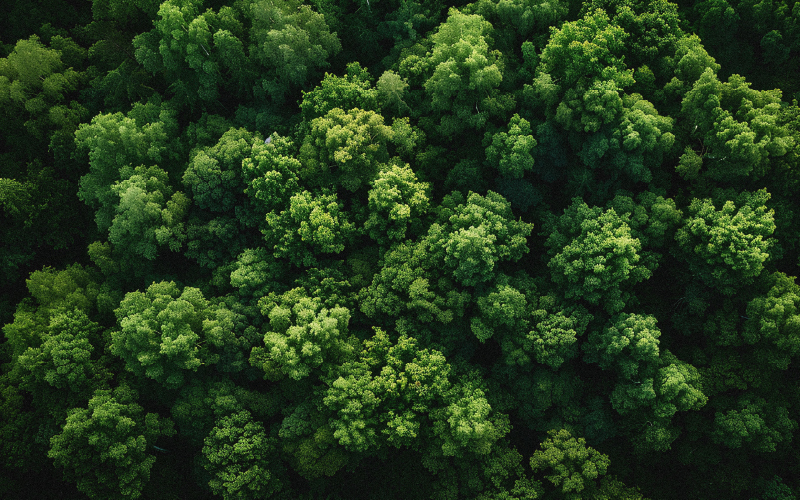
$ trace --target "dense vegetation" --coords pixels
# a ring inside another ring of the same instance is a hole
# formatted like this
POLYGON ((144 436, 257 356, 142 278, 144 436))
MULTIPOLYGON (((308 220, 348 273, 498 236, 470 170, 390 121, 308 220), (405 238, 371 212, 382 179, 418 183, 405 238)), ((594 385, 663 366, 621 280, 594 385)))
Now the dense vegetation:
POLYGON ((3 1, 0 25, 0 324, 4 325, 0 356, 0 496, 4 498, 287 499, 795 499, 800 493, 800 448, 796 447, 800 409, 800 203, 800 3, 772 0, 591 0, 489 0, 442 2, 431 0, 93 0, 76 9, 63 0, 3 1))

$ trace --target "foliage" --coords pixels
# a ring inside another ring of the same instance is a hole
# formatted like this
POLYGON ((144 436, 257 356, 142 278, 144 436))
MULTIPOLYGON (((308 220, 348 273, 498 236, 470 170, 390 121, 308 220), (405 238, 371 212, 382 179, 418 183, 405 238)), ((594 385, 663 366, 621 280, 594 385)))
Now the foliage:
POLYGON ((763 189, 754 193, 742 193, 735 201, 727 200, 718 211, 711 199, 694 199, 688 208, 690 216, 678 231, 675 237, 690 267, 702 281, 718 288, 724 295, 732 295, 739 286, 752 282, 761 272, 773 242, 768 238, 775 231, 774 212, 765 206, 771 195, 763 189))
POLYGON ((350 220, 336 194, 324 189, 321 194, 315 195, 308 191, 303 191, 292 196, 289 201, 288 210, 281 211, 279 215, 273 211, 266 215, 267 227, 263 231, 268 248, 273 248, 275 258, 288 258, 291 263, 297 266, 311 266, 317 264, 317 254, 340 254, 357 234, 358 230, 350 220))
POLYGON ((120 329, 111 332, 110 351, 124 360, 126 368, 135 374, 153 379, 171 389, 179 388, 186 382, 185 370, 197 371, 202 364, 214 364, 220 361, 220 352, 232 347, 240 359, 242 352, 236 352, 238 345, 247 346, 247 341, 236 336, 236 314, 228 310, 223 303, 216 306, 210 303, 198 288, 186 287, 181 291, 174 282, 152 283, 145 292, 132 292, 127 294, 115 311, 120 329))
POLYGON ((542 450, 536 450, 531 459, 531 466, 535 472, 543 469, 551 473, 543 477, 556 486, 560 498, 577 499, 592 494, 597 485, 591 481, 597 479, 605 474, 610 462, 608 457, 587 446, 583 438, 576 439, 565 428, 558 431, 549 431, 549 437, 541 445, 542 450))
POLYGON ((545 243, 550 257, 548 264, 554 282, 562 286, 565 298, 580 298, 591 304, 601 304, 610 313, 620 312, 631 297, 629 290, 632 284, 649 279, 653 270, 640 263, 641 241, 632 235, 627 215, 619 216, 613 208, 604 211, 598 207, 591 207, 576 197, 561 217, 550 219, 544 233, 549 235, 545 243))
POLYGON ((0 399, 0 498, 225 498, 640 499, 793 498, 799 496, 797 435, 800 276, 800 106, 791 98, 799 96, 800 4, 762 0, 483 0, 448 2, 428 0, 95 0, 79 5, 9 0, 0 21, 0 399))
POLYGON ((456 134, 466 128, 482 128, 488 117, 503 111, 503 105, 512 104, 503 102, 498 105, 498 88, 502 80, 502 55, 491 47, 490 42, 493 30, 492 25, 478 15, 466 15, 455 9, 450 10, 447 20, 432 37, 433 49, 424 64, 429 68, 430 75, 423 86, 430 97, 433 110, 441 115, 439 130, 445 136, 456 134))
POLYGON ((274 455, 276 440, 267 436, 261 423, 253 420, 251 414, 245 410, 219 419, 205 440, 203 449, 204 467, 213 475, 209 485, 214 493, 228 499, 262 498, 266 495, 272 495, 282 489, 282 483, 271 459, 274 455))
POLYGON ((259 301, 262 315, 269 319, 269 328, 264 337, 264 347, 256 347, 251 351, 250 364, 257 366, 265 372, 265 378, 276 379, 284 375, 296 380, 309 376, 314 369, 320 368, 324 364, 324 371, 329 372, 332 366, 350 358, 354 349, 348 338, 348 323, 351 317, 347 308, 337 306, 330 309, 323 307, 319 299, 306 297, 303 289, 295 288, 278 297, 273 293, 259 301))
POLYGON ((114 390, 97 390, 88 403, 88 408, 75 408, 68 413, 62 432, 51 438, 51 449, 47 455, 59 466, 65 468, 65 475, 75 479, 79 489, 94 499, 113 497, 130 498, 139 498, 143 487, 157 458, 147 452, 147 447, 161 436, 175 434, 170 420, 160 420, 157 414, 150 413, 144 414, 143 408, 136 403, 136 394, 129 388, 121 386, 114 390))

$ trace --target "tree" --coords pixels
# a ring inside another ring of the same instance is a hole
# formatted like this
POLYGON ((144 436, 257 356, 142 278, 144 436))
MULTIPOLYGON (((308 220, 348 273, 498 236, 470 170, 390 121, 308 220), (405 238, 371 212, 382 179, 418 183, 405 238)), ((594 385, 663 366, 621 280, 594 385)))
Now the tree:
POLYGON ((339 441, 334 437, 333 430, 329 422, 329 414, 318 401, 303 401, 294 407, 284 420, 278 433, 284 451, 290 456, 290 462, 295 470, 303 476, 310 479, 319 478, 323 476, 332 476, 351 461, 351 454, 339 445, 339 441))
POLYGON ((567 16, 570 6, 565 2, 544 2, 536 0, 504 0, 496 3, 490 0, 480 0, 464 7, 463 12, 470 14, 479 14, 496 27, 495 37, 504 50, 520 44, 522 40, 535 40, 537 46, 543 46, 549 27, 559 25, 567 16))
POLYGON ((167 173, 157 167, 139 167, 133 168, 133 175, 122 181, 114 184, 111 189, 119 198, 114 217, 108 230, 108 237, 110 242, 127 253, 139 256, 152 261, 156 258, 159 246, 168 246, 171 251, 178 252, 186 239, 184 220, 189 207, 190 201, 181 191, 173 192, 168 183, 167 173))
POLYGON ((335 108, 339 108, 343 110, 350 110, 356 108, 380 113, 378 102, 379 91, 372 87, 372 79, 366 68, 362 68, 358 62, 347 64, 346 73, 341 77, 326 73, 319 85, 313 90, 309 92, 302 91, 303 97, 300 106, 303 118, 307 123, 316 118, 322 117, 335 108))
POLYGON ((525 328, 528 324, 527 317, 529 313, 527 299, 523 293, 508 284, 498 284, 490 290, 488 294, 478 297, 476 301, 481 313, 479 317, 474 317, 471 321, 471 327, 472 331, 480 341, 484 342, 496 333, 510 331, 514 336, 521 329, 525 328))
POLYGON ((766 295, 753 298, 747 305, 746 315, 749 320, 745 323, 742 335, 743 339, 747 344, 766 345, 760 349, 756 350, 757 355, 765 357, 769 364, 778 369, 787 369, 792 358, 797 355, 800 350, 800 289, 793 278, 778 272, 770 275, 767 282, 772 286, 766 295))
POLYGON ((399 164, 393 163, 380 171, 368 194, 368 202, 369 216, 364 225, 369 236, 378 243, 388 247, 390 243, 405 239, 407 231, 419 235, 422 231, 423 221, 429 210, 429 198, 430 184, 418 181, 417 177, 408 164, 399 164))
POLYGON ((567 133, 574 151, 582 161, 582 166, 576 168, 575 175, 594 177, 595 183, 580 182, 578 189, 588 193, 603 186, 603 191, 623 183, 651 182, 653 169, 657 168, 674 143, 671 118, 660 115, 652 103, 642 98, 640 94, 626 92, 634 83, 633 71, 626 66, 623 56, 629 35, 602 10, 598 9, 579 20, 566 23, 554 32, 542 53, 533 84, 524 86, 527 98, 534 107, 543 107, 546 117, 567 133))
MULTIPOLYGON (((753 174, 753 178, 762 178, 769 170, 768 158, 783 156, 795 143, 787 129, 778 124, 780 91, 756 91, 749 88, 750 84, 741 76, 734 75, 725 83, 720 82, 712 68, 707 68, 684 97, 682 103, 681 116, 694 126, 691 134, 699 139, 703 167, 702 174, 715 181, 753 174)), ((685 177, 691 179, 696 175, 695 170, 682 165, 677 170, 685 177)))
POLYGON ((436 350, 418 349, 416 340, 402 334, 394 345, 383 330, 376 329, 374 337, 367 342, 358 360, 344 363, 338 372, 328 378, 323 403, 334 415, 330 421, 336 439, 348 450, 361 452, 389 445, 396 447, 414 446, 417 439, 424 436, 444 456, 461 456, 466 453, 488 455, 496 441, 508 432, 507 422, 502 415, 494 413, 485 396, 483 388, 469 380, 450 382, 449 377, 451 370, 443 355, 436 350))
POLYGON ((318 196, 304 190, 292 196, 289 201, 289 207, 278 214, 274 211, 266 215, 267 226, 263 231, 268 248, 272 248, 275 258, 288 258, 292 264, 299 267, 316 265, 319 254, 340 254, 355 237, 359 231, 350 220, 336 194, 324 189, 318 196))
POLYGON ((327 59, 342 50, 336 33, 331 33, 323 15, 314 12, 310 7, 291 0, 278 2, 248 1, 221 8, 216 12, 211 9, 201 12, 202 2, 194 0, 187 2, 170 0, 161 4, 152 31, 140 34, 134 40, 137 61, 153 74, 163 74, 180 105, 209 105, 228 94, 242 98, 269 100, 282 104, 290 92, 294 92, 311 82, 319 69, 328 66, 327 59))
POLYGON ((430 69, 424 86, 434 111, 440 115, 439 133, 450 137, 468 128, 479 129, 484 127, 488 117, 500 115, 513 106, 513 100, 499 95, 498 88, 503 78, 502 72, 503 68, 502 56, 499 52, 491 49, 490 42, 493 31, 493 26, 479 15, 466 15, 454 8, 449 11, 447 21, 439 26, 437 32, 432 35, 433 49, 424 64, 430 69))
MULTIPOLYGON (((503 261, 517 262, 528 250, 526 239, 530 234, 533 228, 532 224, 514 220, 508 201, 495 192, 489 191, 485 197, 471 191, 466 201, 450 208, 447 202, 442 205, 446 209, 440 213, 440 220, 446 220, 445 231, 441 236, 437 236, 435 227, 430 229, 428 238, 432 239, 432 246, 444 255, 444 263, 457 281, 466 286, 473 286, 491 279, 498 264, 503 261)), ((452 197, 452 204, 464 198, 452 197)))
POLYGON ((550 258, 548 264, 554 282, 561 286, 566 299, 580 298, 591 304, 601 304, 610 314, 620 312, 631 298, 630 287, 636 283, 648 279, 653 271, 640 262, 641 241, 632 236, 627 216, 619 216, 613 208, 604 211, 598 207, 590 207, 578 198, 574 198, 572 203, 559 218, 552 217, 546 222, 544 234, 550 234, 545 242, 550 258))
POLYGON ((607 456, 586 445, 585 439, 573 437, 567 429, 549 431, 547 439, 540 445, 542 449, 535 451, 530 461, 533 472, 545 470, 550 473, 543 477, 555 486, 558 498, 573 499, 578 499, 593 495, 598 489, 596 480, 606 474, 610 461, 607 456))
POLYGON ((162 163, 168 163, 176 157, 176 152, 169 147, 170 139, 177 133, 177 122, 171 109, 155 101, 145 104, 137 103, 126 116, 121 113, 96 115, 90 124, 81 124, 74 137, 79 154, 89 156, 89 172, 81 178, 78 197, 97 211, 95 219, 100 232, 106 231, 111 227, 119 201, 119 194, 112 189, 115 184, 126 180, 133 176, 137 166, 155 166, 162 163))
POLYGON ((138 376, 151 378, 171 389, 180 388, 185 382, 185 370, 197 371, 201 365, 218 363, 225 350, 232 349, 236 358, 236 349, 244 350, 248 344, 247 340, 236 335, 236 316, 223 305, 213 307, 198 288, 186 287, 181 291, 174 282, 153 283, 144 293, 138 291, 128 293, 115 311, 120 329, 111 332, 110 351, 124 360, 126 368, 138 376))
POLYGON ((491 136, 491 143, 486 149, 487 163, 498 170, 503 177, 518 179, 523 178, 524 172, 533 170, 534 160, 534 149, 537 143, 532 134, 530 123, 515 113, 508 124, 508 132, 499 132, 491 136))
POLYGON ((22 384, 29 387, 33 385, 33 381, 40 383, 46 383, 57 389, 68 389, 75 393, 82 394, 105 382, 102 367, 98 366, 97 356, 93 356, 96 345, 100 345, 100 326, 89 319, 85 313, 79 309, 52 316, 48 333, 40 347, 30 347, 17 358, 17 362, 28 374, 22 384))
POLYGON ((13 322, 4 325, 3 331, 8 343, 11 359, 14 360, 30 348, 38 350, 47 339, 51 322, 57 315, 70 314, 80 311, 87 313, 94 313, 96 306, 96 301, 101 289, 88 270, 76 263, 59 272, 49 267, 33 272, 26 283, 29 292, 34 300, 23 301, 18 305, 13 322))
POLYGON ((655 451, 667 451, 680 434, 680 430, 671 421, 678 411, 698 410, 704 406, 708 400, 702 389, 700 374, 694 366, 679 360, 666 349, 655 363, 640 368, 639 380, 633 381, 620 378, 611 395, 612 407, 620 414, 626 416, 626 426, 631 429, 631 439, 634 450, 640 453, 655 451))
POLYGON ((216 424, 204 441, 203 451, 203 466, 212 476, 209 485, 214 493, 220 495, 225 499, 255 499, 273 495, 283 489, 282 468, 274 459, 277 442, 275 438, 268 437, 262 423, 254 420, 249 412, 244 410, 216 420, 216 424))
POLYGON ((70 135, 87 114, 86 108, 69 97, 85 83, 85 76, 71 67, 67 68, 62 59, 62 55, 69 57, 56 47, 77 51, 76 64, 85 58, 85 51, 69 39, 59 36, 51 44, 54 48, 46 48, 34 34, 28 40, 18 40, 8 57, 0 58, 0 110, 2 108, 4 140, 8 148, 22 154, 23 158, 31 159, 13 144, 18 141, 32 146, 30 139, 49 142, 49 136, 58 130, 70 135))
POLYGON ((743 395, 724 413, 719 411, 715 413, 714 428, 712 435, 714 442, 723 444, 730 448, 739 448, 744 445, 759 452, 774 452, 779 443, 791 441, 792 433, 798 426, 797 422, 791 419, 788 409, 781 405, 770 404, 762 398, 743 395))
POLYGON ((264 347, 254 347, 249 358, 251 365, 256 366, 265 372, 264 377, 275 380, 285 376, 297 380, 311 375, 312 371, 320 369, 325 373, 352 357, 356 348, 349 337, 348 326, 350 314, 348 309, 337 306, 330 309, 323 307, 319 299, 307 297, 303 288, 295 288, 280 296, 273 293, 259 301, 262 315, 269 319, 269 328, 263 337, 264 347))
POLYGON ((144 414, 143 408, 136 403, 137 394, 125 385, 113 390, 97 390, 88 403, 88 408, 75 408, 68 413, 62 432, 51 438, 51 448, 48 455, 59 466, 65 469, 65 477, 76 482, 79 489, 93 499, 116 497, 129 498, 139 498, 144 484, 148 481, 151 469, 156 460, 154 456, 147 453, 147 447, 152 444, 162 435, 170 436, 174 434, 170 419, 159 419, 158 414, 150 413, 144 414))
POLYGON ((763 189, 753 193, 744 192, 734 200, 727 200, 718 211, 712 199, 694 199, 688 208, 689 217, 675 235, 675 239, 679 246, 678 253, 689 265, 694 275, 707 284, 713 286, 725 295, 732 295, 739 287, 753 282, 754 278, 760 274, 769 255, 772 242, 769 237, 775 231, 774 212, 765 206, 771 195, 763 189))
MULTIPOLYGON (((629 224, 633 235, 641 241, 643 248, 662 248, 669 244, 673 241, 675 232, 681 224, 683 215, 682 211, 677 209, 675 201, 670 198, 665 198, 650 191, 645 191, 638 194, 635 202, 632 196, 619 194, 607 205, 622 217, 628 216, 629 224)), ((642 255, 647 259, 658 258, 646 251, 642 255)))
POLYGON ((284 208, 289 201, 290 197, 300 191, 298 175, 302 168, 300 161, 296 158, 294 144, 292 140, 274 133, 269 136, 271 142, 263 146, 259 145, 253 147, 252 154, 241 160, 242 177, 248 185, 244 190, 254 207, 254 212, 262 214, 284 208))
POLYGON ((389 160, 387 144, 394 136, 392 128, 384 124, 383 116, 374 112, 355 108, 346 111, 338 107, 330 110, 322 117, 311 120, 309 133, 306 137, 300 149, 300 160, 303 166, 299 176, 308 182, 323 186, 340 185, 352 193, 372 182, 381 165, 389 160))
POLYGON ((328 60, 341 51, 341 44, 336 34, 331 32, 324 16, 295 0, 272 2, 260 0, 248 5, 252 13, 252 27, 249 50, 252 60, 269 70, 266 76, 257 81, 256 97, 267 96, 279 102, 283 100, 286 93, 294 88, 302 87, 315 80, 319 70, 329 65, 328 60))
POLYGON ((596 362, 604 369, 614 367, 621 377, 628 380, 634 380, 646 371, 641 369, 659 362, 659 338, 661 333, 656 324, 656 317, 649 315, 642 315, 622 313, 612 318, 609 326, 605 327, 601 333, 594 330, 589 332, 588 341, 583 347, 588 362, 596 362))
POLYGON ((387 112, 391 112, 393 107, 396 109, 396 115, 404 114, 412 110, 404 100, 407 89, 409 85, 400 75, 391 70, 387 70, 381 76, 376 83, 376 87, 378 99, 383 109, 387 112))
POLYGON ((237 256, 257 235, 253 228, 263 224, 263 212, 259 213, 257 209, 263 205, 245 195, 249 188, 249 182, 258 172, 252 163, 254 155, 261 153, 263 141, 244 129, 229 128, 215 145, 192 153, 190 162, 183 174, 182 180, 192 198, 193 207, 186 225, 187 239, 187 256, 208 267, 215 268, 237 256))

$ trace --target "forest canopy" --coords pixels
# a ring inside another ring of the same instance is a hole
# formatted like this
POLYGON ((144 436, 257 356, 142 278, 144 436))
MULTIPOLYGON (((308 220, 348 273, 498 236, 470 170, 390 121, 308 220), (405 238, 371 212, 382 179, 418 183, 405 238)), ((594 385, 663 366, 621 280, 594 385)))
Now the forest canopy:
POLYGON ((519 499, 788 500, 800 497, 799 425, 800 284, 800 3, 790 0, 489 0, 442 2, 430 0, 92 0, 75 7, 62 0, 6 1, 0 9, 0 235, 0 496, 4 498, 127 499, 519 499))

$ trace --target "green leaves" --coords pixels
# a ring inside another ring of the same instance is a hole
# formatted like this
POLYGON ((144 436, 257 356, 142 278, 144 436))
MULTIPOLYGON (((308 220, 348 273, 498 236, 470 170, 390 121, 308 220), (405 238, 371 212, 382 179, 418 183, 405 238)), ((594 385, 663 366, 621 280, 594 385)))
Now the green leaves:
POLYGON ((273 212, 266 214, 267 227, 263 230, 268 246, 274 249, 274 257, 279 258, 288 258, 291 263, 298 267, 315 265, 319 254, 340 254, 358 233, 354 224, 349 221, 347 212, 343 211, 343 205, 335 195, 324 189, 320 195, 315 195, 308 191, 303 191, 291 197, 288 209, 277 214, 273 212))
POLYGON ((135 401, 137 395, 125 386, 113 390, 97 390, 89 401, 88 408, 75 408, 69 412, 62 431, 51 439, 51 448, 48 455, 57 465, 65 469, 65 476, 75 481, 79 489, 93 499, 113 498, 139 498, 143 487, 149 478, 150 471, 156 460, 154 456, 147 453, 147 446, 153 444, 160 435, 173 435, 172 422, 168 420, 160 420, 157 414, 144 414, 144 410, 135 401))
POLYGON ((593 494, 597 489, 597 485, 594 481, 606 474, 610 461, 607 456, 586 445, 585 439, 573 437, 567 429, 552 430, 548 433, 549 437, 540 445, 542 449, 534 452, 530 462, 534 471, 546 471, 545 478, 555 486, 558 498, 573 499, 584 498, 593 494))
POLYGON ((212 364, 219 361, 219 356, 211 346, 223 351, 227 347, 237 348, 238 340, 232 331, 236 324, 235 318, 223 307, 213 307, 198 288, 186 287, 181 291, 174 282, 152 283, 145 293, 137 292, 128 293, 115 311, 121 329, 112 332, 110 351, 124 360, 127 369, 137 375, 151 378, 171 389, 179 388, 184 384, 186 370, 196 371, 204 363, 212 364))
MULTIPOLYGON (((72 133, 80 121, 86 117, 86 110, 78 101, 70 100, 70 94, 78 90, 85 80, 83 75, 72 68, 65 68, 61 51, 43 46, 38 37, 34 34, 28 40, 18 40, 8 57, 0 58, 0 112, 4 122, 0 127, 8 136, 24 140, 19 132, 25 131, 36 139, 47 139, 54 129, 63 130, 68 134, 72 133), (25 127, 20 131, 19 126, 25 127)), ((75 46, 78 50, 76 56, 80 59, 85 58, 85 50, 75 46)), ((72 41, 58 36, 65 44, 72 41)))
POLYGON ((323 307, 319 299, 306 297, 303 289, 296 288, 279 297, 273 294, 263 298, 259 303, 263 315, 269 319, 269 328, 264 337, 264 347, 254 347, 250 357, 250 364, 265 371, 265 378, 276 379, 286 376, 296 380, 309 376, 313 370, 320 368, 325 372, 331 372, 333 366, 350 358, 355 348, 349 337, 348 326, 350 311, 343 307, 334 307, 330 309, 323 307))
POLYGON ((764 359, 775 368, 784 369, 788 368, 792 358, 800 352, 800 293, 800 288, 795 283, 795 279, 779 272, 770 275, 766 282, 772 286, 765 296, 759 296, 754 298, 748 303, 746 312, 749 319, 744 326, 742 337, 745 342, 762 346, 757 352, 760 358, 764 359))
POLYGON ((493 30, 491 24, 478 15, 466 15, 453 8, 449 13, 447 21, 439 26, 438 31, 431 36, 434 45, 426 64, 433 71, 423 86, 430 97, 433 109, 441 114, 440 132, 449 137, 468 128, 481 128, 492 113, 492 99, 497 97, 497 90, 503 78, 501 56, 497 51, 491 50, 489 41, 493 30))
POLYGON ((502 176, 517 179, 522 179, 524 173, 533 169, 534 162, 533 153, 537 143, 532 134, 530 123, 515 113, 508 124, 508 132, 499 132, 492 136, 491 143, 486 150, 487 162, 499 171, 502 176))
POLYGON ((180 249, 186 237, 184 223, 190 200, 179 191, 174 193, 169 186, 167 173, 157 167, 135 167, 133 175, 113 185, 111 190, 120 198, 115 210, 116 214, 109 228, 108 238, 110 242, 130 253, 152 260, 156 258, 159 246, 168 246, 174 253, 180 249))
POLYGON ((303 93, 303 98, 300 106, 304 120, 310 122, 315 118, 322 117, 335 108, 346 110, 357 108, 364 110, 379 111, 378 100, 379 91, 373 88, 371 78, 366 68, 362 68, 359 62, 347 64, 347 71, 344 76, 340 77, 326 73, 319 85, 312 91, 303 93))
POLYGON ((610 313, 620 312, 631 296, 629 290, 631 286, 650 277, 653 271, 640 263, 641 242, 633 236, 626 217, 619 216, 613 208, 605 211, 597 207, 591 208, 576 197, 559 219, 553 218, 546 225, 545 234, 549 234, 545 244, 551 257, 548 263, 553 281, 561 285, 566 298, 580 298, 591 304, 601 304, 610 313))
MULTIPOLYGON (((68 389, 80 394, 93 385, 94 378, 103 378, 92 359, 95 348, 92 342, 98 343, 101 327, 89 319, 83 311, 78 309, 73 311, 56 315, 51 319, 47 334, 41 346, 28 348, 17 360, 18 365, 29 372, 28 376, 40 383, 44 382, 58 389, 68 389)), ((24 384, 30 385, 30 380, 24 384)))
MULTIPOLYGON (((651 182, 653 169, 657 168, 674 143, 675 137, 672 133, 672 119, 661 115, 653 105, 639 94, 624 92, 634 84, 633 71, 626 67, 623 54, 629 35, 602 10, 598 9, 577 21, 564 23, 552 36, 543 51, 533 84, 524 87, 531 105, 543 108, 546 116, 568 132, 574 152, 581 158, 584 168, 575 172, 578 177, 594 170, 597 181, 616 185, 622 182, 651 182)), ((589 194, 600 186, 582 183, 578 188, 589 194)))
POLYGON ((613 318, 610 325, 603 329, 602 333, 591 331, 588 337, 588 341, 583 348, 587 353, 587 361, 597 362, 604 370, 614 366, 622 378, 631 380, 636 378, 639 374, 639 367, 658 363, 660 331, 656 325, 656 317, 622 313, 613 318))
POLYGON ((338 377, 329 380, 323 401, 324 405, 335 413, 331 423, 335 437, 347 450, 362 451, 381 446, 384 441, 397 447, 410 445, 415 442, 428 409, 439 401, 450 387, 448 377, 451 369, 440 352, 417 348, 417 341, 402 335, 394 346, 382 330, 376 329, 374 337, 365 343, 365 348, 358 360, 344 363, 338 371, 338 377))
POLYGON ((226 499, 257 499, 272 495, 280 491, 284 485, 281 476, 282 469, 274 460, 277 442, 275 438, 268 437, 261 422, 253 420, 250 412, 244 410, 218 419, 215 426, 205 439, 203 449, 203 466, 212 476, 209 485, 212 491, 226 499))
POLYGON ((731 76, 727 83, 720 82, 712 69, 707 68, 686 94, 682 103, 681 114, 695 126, 693 133, 701 139, 704 174, 716 181, 753 173, 755 178, 762 178, 769 170, 767 158, 783 156, 795 143, 787 129, 778 124, 780 93, 753 90, 749 88, 750 84, 738 75, 731 76))
POLYGON ((88 154, 90 170, 81 179, 78 197, 97 210, 96 219, 99 231, 106 231, 112 225, 120 194, 112 188, 115 184, 129 179, 135 173, 134 166, 154 166, 173 158, 168 146, 170 137, 176 132, 177 123, 170 109, 153 103, 143 104, 138 103, 126 117, 121 113, 96 115, 90 124, 83 124, 76 133, 75 140, 79 153, 88 154))
POLYGON ((532 225, 513 219, 509 203, 500 194, 490 191, 484 196, 470 192, 466 202, 455 207, 448 219, 446 237, 435 237, 433 231, 429 231, 429 238, 433 239, 434 248, 439 247, 444 251, 444 263, 451 271, 456 280, 465 286, 473 286, 491 279, 496 265, 502 261, 518 261, 528 250, 526 239, 532 231, 532 225))
POLYGON ((744 445, 760 452, 774 452, 779 443, 791 441, 791 434, 798 426, 797 422, 789 418, 789 412, 785 406, 769 404, 762 398, 757 398, 741 396, 734 407, 724 412, 715 413, 714 430, 711 438, 716 442, 724 444, 730 448, 739 448, 744 445))
POLYGON ((242 176, 249 184, 244 191, 260 213, 266 213, 284 208, 292 195, 300 191, 298 175, 302 168, 300 161, 295 158, 294 143, 288 138, 272 133, 270 144, 262 146, 253 147, 252 156, 245 157, 241 162, 242 176))
POLYGON ((282 103, 289 93, 308 84, 319 69, 328 66, 327 59, 342 50, 336 33, 331 33, 322 15, 315 12, 308 6, 291 0, 278 2, 250 1, 220 8, 218 12, 209 9, 202 13, 202 2, 169 0, 161 4, 152 31, 138 35, 134 40, 137 60, 151 73, 163 73, 179 104, 193 106, 200 104, 210 105, 227 94, 282 103))
POLYGON ((322 117, 313 119, 310 124, 311 129, 304 141, 300 151, 300 160, 304 167, 299 175, 307 181, 324 186, 334 182, 353 192, 372 181, 377 173, 380 164, 388 161, 387 143, 393 139, 394 135, 392 128, 384 124, 383 117, 377 113, 356 108, 345 111, 340 108, 333 108, 322 117))
POLYGON ((681 255, 700 279, 726 295, 731 295, 742 285, 750 283, 760 274, 769 255, 772 242, 769 237, 775 231, 774 210, 768 210, 765 204, 771 196, 763 189, 754 193, 744 193, 735 201, 726 200, 720 210, 716 209, 711 199, 694 199, 688 209, 690 217, 674 236, 682 249, 681 255))
POLYGON ((484 455, 490 452, 494 443, 508 431, 507 424, 503 426, 503 417, 493 414, 482 387, 469 380, 454 383, 449 380, 451 369, 442 354, 436 350, 420 349, 416 340, 403 335, 393 344, 382 330, 376 329, 375 337, 365 343, 365 348, 357 361, 344 363, 338 372, 338 379, 328 378, 323 404, 335 413, 330 424, 339 443, 350 451, 365 451, 390 444, 395 447, 415 446, 423 436, 429 436, 445 456, 459 456, 466 452, 484 455))
POLYGON ((418 181, 417 177, 408 164, 397 164, 393 163, 380 171, 371 188, 368 195, 368 206, 370 215, 364 225, 369 237, 386 247, 392 242, 400 241, 406 238, 406 234, 409 229, 416 233, 421 232, 422 220, 429 210, 429 198, 430 184, 418 181))
POLYGON ((248 5, 250 11, 247 15, 252 17, 252 30, 250 36, 250 48, 251 60, 260 64, 270 71, 259 81, 261 89, 255 88, 256 96, 264 95, 281 102, 289 89, 299 87, 311 82, 311 78, 320 69, 328 66, 328 59, 341 52, 341 45, 336 33, 331 33, 324 16, 312 10, 310 6, 301 4, 295 0, 272 2, 261 0, 248 5))

